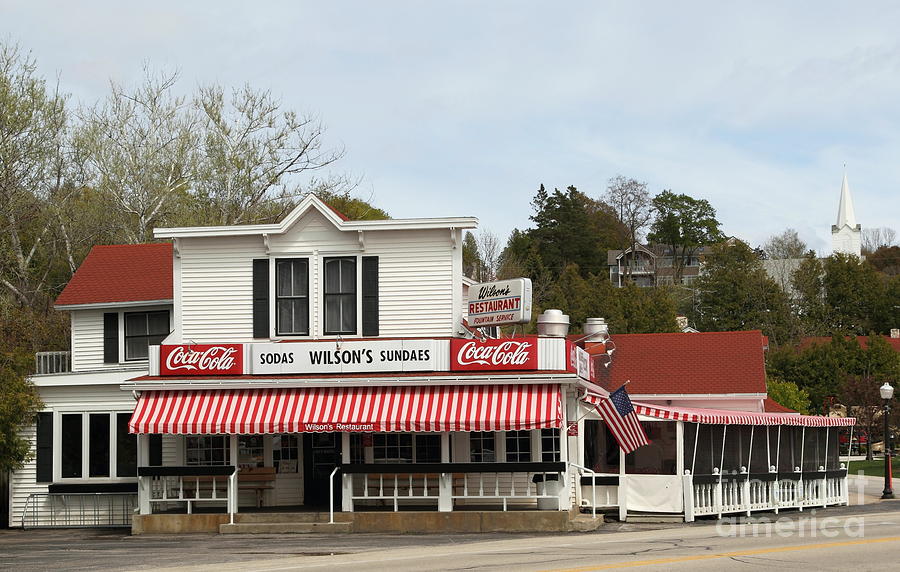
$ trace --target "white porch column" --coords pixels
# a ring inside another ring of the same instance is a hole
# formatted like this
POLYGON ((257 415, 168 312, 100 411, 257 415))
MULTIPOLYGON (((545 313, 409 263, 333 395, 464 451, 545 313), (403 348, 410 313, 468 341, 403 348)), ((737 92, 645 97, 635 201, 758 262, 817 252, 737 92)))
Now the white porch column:
MULTIPOLYGON (((150 485, 151 481, 151 477, 138 477, 138 503, 140 514, 145 515, 152 513, 150 500, 151 494, 150 485)), ((136 435, 137 455, 137 467, 143 467, 148 466, 149 462, 149 436, 139 433, 136 435)))
POLYGON ((627 490, 628 484, 625 472, 625 451, 619 446, 619 478, 618 493, 619 515, 619 519, 621 522, 625 522, 627 518, 627 490))
POLYGON ((568 402, 567 393, 565 389, 561 388, 562 426, 559 432, 560 461, 566 463, 565 470, 560 476, 558 496, 559 499, 558 510, 563 511, 569 510, 571 506, 571 489, 568 484, 573 477, 571 473, 573 472, 569 464, 568 438, 567 424, 568 414, 567 416, 568 402))
MULTIPOLYGON (((341 508, 343 512, 353 512, 353 501, 352 497, 353 487, 353 475, 345 474, 341 473, 341 508)), ((341 459, 343 464, 349 464, 351 460, 350 432, 343 432, 341 435, 341 459)))
MULTIPOLYGON (((439 487, 438 512, 452 512, 452 483, 453 475, 449 472, 441 472, 439 479, 439 487)), ((441 464, 445 464, 450 463, 450 433, 445 431, 440 433, 441 464)))
POLYGON ((692 476, 689 471, 685 471, 685 446, 684 421, 676 421, 676 474, 682 477, 685 522, 694 522, 693 505, 693 491, 692 476))
POLYGON ((229 447, 231 463, 235 471, 234 478, 229 480, 230 485, 228 488, 228 503, 230 506, 230 513, 233 514, 239 512, 238 507, 238 496, 239 496, 237 483, 238 479, 238 435, 234 434, 229 434, 229 447))
POLYGON ((684 461, 685 454, 684 421, 676 421, 676 474, 683 475, 685 470, 684 461))

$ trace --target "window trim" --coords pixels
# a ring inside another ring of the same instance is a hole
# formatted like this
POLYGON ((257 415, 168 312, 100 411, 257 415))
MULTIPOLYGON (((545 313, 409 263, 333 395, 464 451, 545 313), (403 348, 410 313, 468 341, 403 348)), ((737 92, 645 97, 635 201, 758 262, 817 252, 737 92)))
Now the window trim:
MULTIPOLYGON (((79 483, 84 482, 98 483, 103 482, 136 482, 137 476, 118 476, 118 435, 116 422, 120 414, 133 415, 132 411, 119 409, 111 410, 80 410, 59 410, 53 412, 53 482, 79 483), (62 441, 62 415, 80 415, 82 431, 81 440, 81 476, 75 477, 62 477, 62 456, 63 452, 62 441), (109 476, 90 477, 90 415, 102 415, 109 416, 109 476)), ((136 446, 136 453, 139 454, 139 448, 136 446)), ((136 467, 139 462, 135 459, 136 467)))
POLYGON ((270 325, 271 330, 275 337, 309 337, 313 335, 313 311, 312 298, 313 286, 311 278, 313 274, 311 257, 296 256, 292 257, 276 257, 271 259, 270 268, 272 278, 271 283, 272 301, 270 308, 273 318, 270 325), (305 296, 279 296, 278 291, 278 263, 283 261, 304 261, 306 265, 307 288, 305 297, 307 309, 306 333, 288 332, 282 332, 280 328, 279 311, 278 303, 280 299, 301 299, 305 296))
POLYGON ((165 313, 167 320, 167 332, 163 337, 163 342, 172 332, 172 311, 168 308, 163 309, 151 309, 132 311, 124 311, 118 312, 119 316, 119 324, 120 356, 119 363, 137 363, 149 361, 149 346, 154 344, 149 343, 150 334, 135 336, 127 336, 127 315, 143 314, 148 316, 148 331, 149 329, 149 314, 156 314, 165 313), (148 357, 130 358, 127 356, 128 350, 128 338, 139 338, 144 337, 148 338, 148 357))
POLYGON ((321 261, 321 325, 323 334, 327 336, 356 336, 360 330, 360 321, 362 312, 361 273, 361 260, 359 255, 348 255, 346 256, 322 256, 321 261), (353 296, 355 311, 353 331, 329 331, 327 327, 327 305, 328 295, 342 298, 353 296), (329 261, 353 261, 353 278, 351 282, 353 286, 353 292, 327 293, 326 288, 327 281, 326 274, 329 261))

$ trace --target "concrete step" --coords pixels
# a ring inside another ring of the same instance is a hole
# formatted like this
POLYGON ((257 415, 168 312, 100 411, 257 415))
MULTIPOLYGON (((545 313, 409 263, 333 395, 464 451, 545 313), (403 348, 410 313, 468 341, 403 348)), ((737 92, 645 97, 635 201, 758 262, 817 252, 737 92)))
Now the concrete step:
POLYGON ((282 523, 277 522, 273 523, 246 523, 224 524, 220 525, 219 534, 293 534, 316 533, 347 533, 351 532, 352 523, 348 522, 323 523, 315 522, 306 522, 282 523))
MULTIPOLYGON (((244 524, 267 523, 328 523, 330 517, 328 512, 259 512, 257 513, 239 513, 235 515, 235 522, 244 524)), ((351 513, 334 512, 334 518, 335 522, 351 522, 353 517, 351 513)))
POLYGON ((679 514, 635 514, 629 513, 626 520, 630 523, 650 523, 654 524, 661 523, 675 523, 684 522, 684 516, 679 514))
POLYGON ((589 515, 580 514, 569 520, 568 530, 574 532, 590 532, 598 529, 604 525, 604 516, 602 513, 598 513, 595 518, 589 515))

